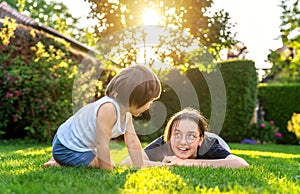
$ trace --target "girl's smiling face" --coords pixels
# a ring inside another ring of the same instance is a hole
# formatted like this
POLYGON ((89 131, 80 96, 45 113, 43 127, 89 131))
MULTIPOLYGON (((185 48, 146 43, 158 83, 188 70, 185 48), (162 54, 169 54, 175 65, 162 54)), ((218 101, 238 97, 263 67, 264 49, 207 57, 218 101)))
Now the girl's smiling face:
POLYGON ((171 141, 171 146, 172 150, 177 157, 183 159, 195 159, 197 155, 197 151, 198 147, 202 142, 203 138, 200 133, 200 131, 197 124, 193 121, 188 119, 182 119, 184 120, 179 120, 175 122, 174 123, 171 130, 172 130, 170 141, 171 141))

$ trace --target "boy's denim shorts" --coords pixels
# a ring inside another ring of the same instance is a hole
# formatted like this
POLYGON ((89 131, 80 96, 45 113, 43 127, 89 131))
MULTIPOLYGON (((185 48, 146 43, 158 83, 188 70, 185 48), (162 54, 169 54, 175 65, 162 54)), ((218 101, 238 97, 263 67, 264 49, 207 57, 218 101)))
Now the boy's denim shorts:
POLYGON ((57 137, 57 135, 55 135, 52 145, 52 154, 54 159, 59 163, 63 165, 70 166, 79 167, 88 166, 95 157, 96 156, 94 152, 90 151, 84 152, 80 152, 72 150, 66 147, 61 143, 57 137))

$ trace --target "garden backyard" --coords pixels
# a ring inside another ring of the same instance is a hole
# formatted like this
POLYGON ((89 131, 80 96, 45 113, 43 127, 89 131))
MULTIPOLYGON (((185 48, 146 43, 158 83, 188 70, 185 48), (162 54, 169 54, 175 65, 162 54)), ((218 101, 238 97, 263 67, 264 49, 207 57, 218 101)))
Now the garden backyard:
MULTIPOLYGON (((93 193, 277 193, 292 194, 300 193, 300 154, 299 145, 258 144, 254 145, 233 143, 229 144, 233 154, 243 157, 250 165, 250 167, 237 169, 188 167, 161 167, 145 168, 138 170, 133 168, 123 167, 117 167, 112 171, 108 171, 96 169, 64 167, 60 168, 55 167, 49 168, 42 168, 41 165, 51 157, 51 146, 48 144, 39 144, 16 140, 0 142, 0 187, 1 193, 93 193)), ((111 142, 112 157, 117 165, 121 160, 127 156, 127 152, 122 143, 111 142)))
MULTIPOLYGON (((66 6, 61 3, 49 1, 0 0, 0 168, 0 193, 8 194, 73 193, 211 193, 259 193, 300 194, 300 92, 300 35, 290 38, 293 31, 298 28, 299 18, 289 16, 299 15, 298 0, 294 5, 294 9, 289 9, 282 0, 283 16, 283 24, 294 24, 288 29, 283 28, 281 36, 284 46, 266 56, 273 65, 259 81, 255 62, 245 56, 247 47, 239 48, 228 13, 221 11, 209 16, 204 11, 209 9, 214 1, 180 1, 176 0, 164 1, 166 5, 155 5, 156 1, 149 1, 153 8, 165 7, 165 24, 176 23, 178 29, 150 27, 146 23, 132 18, 141 18, 140 7, 145 5, 145 0, 129 1, 108 1, 103 5, 97 0, 84 0, 90 3, 92 18, 99 20, 99 25, 91 26, 89 30, 78 28, 77 18, 71 17, 66 6), (43 164, 51 158, 51 142, 59 126, 80 107, 104 96, 107 84, 124 67, 143 64, 153 68, 162 83, 162 92, 158 101, 153 104, 148 112, 137 117, 135 129, 144 147, 150 142, 163 134, 166 121, 175 112, 189 106, 198 108, 208 118, 211 131, 218 134, 228 142, 232 153, 243 158, 249 163, 250 167, 237 169, 188 166, 156 167, 138 169, 118 165, 128 154, 123 141, 110 141, 111 156, 116 165, 112 171, 90 168, 60 167, 42 168, 43 164), (220 57, 221 50, 227 52, 226 59, 220 57), (156 43, 152 37, 159 38, 160 42, 156 43), (203 21, 203 27, 197 21, 203 21), (191 36, 186 36, 187 29, 191 36)), ((156 10, 144 10, 143 16, 156 10)), ((149 17, 152 23, 155 17, 149 17)))

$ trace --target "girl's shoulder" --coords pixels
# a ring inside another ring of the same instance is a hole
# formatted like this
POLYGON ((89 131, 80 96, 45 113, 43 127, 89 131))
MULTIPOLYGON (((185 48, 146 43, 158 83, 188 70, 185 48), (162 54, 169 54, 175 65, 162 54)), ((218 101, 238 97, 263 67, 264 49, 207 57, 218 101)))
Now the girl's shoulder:
POLYGON ((94 106, 99 108, 102 107, 107 108, 108 110, 110 109, 115 110, 117 109, 118 111, 119 107, 119 106, 115 99, 112 98, 107 96, 105 96, 101 98, 94 102, 94 106))
POLYGON ((98 112, 101 111, 103 111, 107 113, 107 114, 112 113, 116 113, 116 108, 114 104, 110 102, 105 102, 107 103, 104 103, 99 107, 98 112))
POLYGON ((106 96, 101 98, 95 102, 94 103, 95 106, 97 110, 97 114, 102 113, 100 114, 110 116, 113 115, 117 115, 119 111, 119 108, 117 103, 111 98, 106 96))
POLYGON ((110 103, 117 105, 118 105, 117 101, 115 99, 108 96, 104 96, 100 98, 93 103, 97 105, 99 104, 110 103))
POLYGON ((229 152, 230 152, 230 148, 228 144, 218 135, 210 132, 205 132, 205 137, 202 144, 203 145, 209 148, 214 144, 218 144, 223 147, 223 148, 229 152))

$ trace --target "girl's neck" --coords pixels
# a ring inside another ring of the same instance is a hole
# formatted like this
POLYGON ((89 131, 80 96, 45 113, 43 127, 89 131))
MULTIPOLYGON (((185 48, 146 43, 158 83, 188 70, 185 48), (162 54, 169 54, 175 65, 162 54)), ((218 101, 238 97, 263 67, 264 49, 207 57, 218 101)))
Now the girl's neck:
POLYGON ((127 113, 125 112, 128 112, 128 108, 121 104, 119 105, 120 107, 120 115, 123 116, 127 113))
POLYGON ((128 108, 122 105, 120 105, 120 119, 121 123, 124 123, 125 122, 126 112, 128 112, 128 108))

